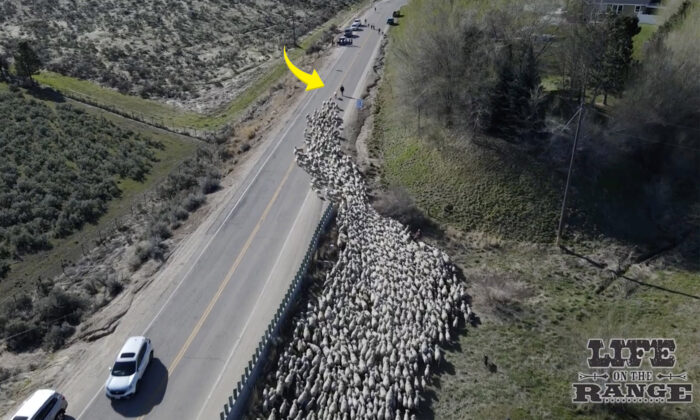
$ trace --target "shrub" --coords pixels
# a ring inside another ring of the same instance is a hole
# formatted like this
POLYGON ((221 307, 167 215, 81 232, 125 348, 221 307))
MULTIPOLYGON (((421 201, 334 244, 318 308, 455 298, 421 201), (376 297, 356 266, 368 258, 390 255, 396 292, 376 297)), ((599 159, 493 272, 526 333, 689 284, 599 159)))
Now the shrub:
POLYGON ((77 325, 80 321, 84 310, 88 305, 88 301, 84 298, 78 295, 66 292, 61 288, 56 285, 51 291, 47 297, 41 299, 37 304, 37 312, 41 321, 53 323, 57 322, 61 323, 65 321, 72 325, 77 325))
POLYGON ((311 45, 305 52, 307 54, 311 54, 322 51, 322 49, 323 49, 320 41, 317 41, 317 42, 311 45))
POLYGON ((106 285, 107 290, 111 298, 116 296, 123 291, 124 287, 124 285, 118 279, 114 278, 111 278, 107 280, 106 285))
POLYGON ((95 285, 95 281, 91 279, 92 280, 88 280, 83 283, 83 288, 89 295, 93 296, 97 294, 98 292, 97 286, 95 285))
POLYGON ((184 201, 183 206, 187 211, 191 212, 195 210, 201 206, 205 201, 205 196, 200 193, 194 194, 196 193, 190 193, 184 201))
POLYGON ((33 303, 31 297, 24 293, 19 293, 21 294, 15 295, 10 301, 9 299, 5 307, 5 313, 9 319, 17 318, 26 320, 32 318, 33 314, 33 303))
POLYGON ((12 352, 21 352, 35 349, 42 343, 43 331, 35 323, 19 319, 14 319, 9 321, 5 328, 6 345, 8 350, 12 352))
POLYGON ((5 276, 14 255, 34 253, 51 247, 50 238, 66 236, 79 229, 87 222, 94 222, 106 211, 108 201, 121 194, 116 182, 119 177, 142 179, 155 159, 154 150, 159 143, 119 128, 106 120, 96 118, 68 104, 58 102, 53 109, 40 101, 24 98, 22 94, 0 93, 0 135, 3 139, 0 168, 0 236, 4 239, 0 248, 0 277, 5 276))
POLYGON ((172 214, 172 218, 177 221, 181 221, 185 220, 189 217, 189 213, 186 209, 181 206, 179 206, 173 210, 172 214))
POLYGON ((61 325, 55 325, 50 328, 48 332, 43 339, 42 346, 45 350, 50 351, 55 351, 61 348, 65 343, 66 339, 72 335, 75 331, 75 327, 65 323, 61 325))
POLYGON ((0 279, 2 279, 6 277, 10 270, 10 265, 9 261, 5 260, 0 260, 0 279))
POLYGON ((152 224, 149 230, 151 236, 158 241, 167 239, 172 236, 172 232, 169 227, 165 222, 157 222, 152 224))
POLYGON ((132 270, 136 270, 144 263, 150 259, 162 260, 165 254, 166 246, 153 238, 148 240, 142 241, 136 246, 134 255, 130 263, 132 270))
POLYGON ((200 189, 203 194, 209 194, 214 192, 218 190, 220 186, 220 182, 218 178, 216 178, 209 176, 205 176, 200 182, 200 189))

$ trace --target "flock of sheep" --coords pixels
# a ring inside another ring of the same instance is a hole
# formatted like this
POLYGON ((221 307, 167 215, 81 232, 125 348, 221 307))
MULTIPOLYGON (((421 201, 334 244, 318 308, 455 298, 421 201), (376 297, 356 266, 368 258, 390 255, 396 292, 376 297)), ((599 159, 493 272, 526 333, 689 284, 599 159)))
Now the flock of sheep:
POLYGON ((280 353, 274 383, 263 388, 262 410, 269 419, 414 419, 420 395, 430 377, 431 367, 440 363, 441 353, 439 346, 451 340, 450 331, 471 314, 463 284, 457 278, 454 267, 445 253, 412 238, 409 231, 397 221, 380 216, 369 203, 365 185, 360 172, 350 158, 340 151, 340 133, 342 124, 335 101, 327 100, 322 108, 307 118, 305 137, 306 151, 295 149, 297 163, 311 175, 314 190, 337 206, 338 243, 339 255, 337 263, 326 276, 320 296, 311 297, 307 307, 294 323, 293 337, 280 353))

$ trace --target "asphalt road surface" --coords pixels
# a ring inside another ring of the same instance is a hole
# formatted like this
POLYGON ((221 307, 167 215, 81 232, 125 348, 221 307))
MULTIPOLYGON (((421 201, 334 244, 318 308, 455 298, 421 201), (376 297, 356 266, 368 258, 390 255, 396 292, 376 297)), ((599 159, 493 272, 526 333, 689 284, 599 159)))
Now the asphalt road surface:
MULTIPOLYGON (((77 380, 94 386, 90 395, 67 396, 70 402, 69 414, 83 420, 106 420, 126 417, 169 420, 176 419, 219 419, 219 413, 240 376, 298 267, 325 205, 310 189, 308 176, 293 163, 293 148, 302 146, 306 115, 312 112, 344 84, 346 96, 338 102, 346 112, 357 105, 356 97, 364 90, 364 80, 372 65, 382 36, 367 25, 357 32, 352 46, 334 47, 340 49, 319 72, 325 84, 324 88, 304 93, 291 117, 262 154, 259 161, 209 230, 203 247, 178 268, 173 289, 154 304, 152 315, 133 328, 129 335, 145 335, 151 338, 156 354, 139 386, 137 395, 128 400, 110 401, 104 394, 103 386, 108 373, 107 366, 96 372, 79 372, 77 380)), ((406 0, 388 0, 372 6, 360 18, 387 30, 386 18, 406 0)), ((110 355, 117 355, 117 346, 104 349, 110 355)))

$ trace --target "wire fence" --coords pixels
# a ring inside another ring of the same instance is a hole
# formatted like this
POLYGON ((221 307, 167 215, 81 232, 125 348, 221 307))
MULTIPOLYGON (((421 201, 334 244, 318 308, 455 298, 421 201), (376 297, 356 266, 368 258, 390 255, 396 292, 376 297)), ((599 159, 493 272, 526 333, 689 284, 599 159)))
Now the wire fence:
POLYGON ((132 111, 128 111, 116 106, 96 100, 95 98, 69 89, 61 89, 59 92, 64 96, 79 102, 108 111, 115 114, 170 132, 191 137, 208 142, 213 142, 225 137, 231 133, 231 126, 227 124, 216 130, 211 130, 199 129, 191 127, 185 127, 175 124, 174 119, 153 116, 149 116, 143 113, 132 111))
POLYGON ((284 297, 263 335, 241 378, 236 385, 220 413, 220 420, 237 420, 243 418, 251 394, 264 369, 274 337, 278 336, 280 328, 284 324, 295 301, 307 277, 307 271, 318 246, 321 235, 326 232, 335 215, 335 208, 329 204, 316 228, 306 253, 298 271, 286 292, 284 297))

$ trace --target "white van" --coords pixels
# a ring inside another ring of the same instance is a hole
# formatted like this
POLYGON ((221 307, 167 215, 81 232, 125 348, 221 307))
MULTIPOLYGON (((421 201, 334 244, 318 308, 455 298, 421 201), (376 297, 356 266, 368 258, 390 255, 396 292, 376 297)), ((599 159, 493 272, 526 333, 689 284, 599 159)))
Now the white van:
POLYGON ((24 401, 21 407, 11 419, 14 420, 63 420, 65 416, 65 412, 68 404, 64 396, 56 391, 49 389, 41 389, 36 391, 28 399, 24 401))

